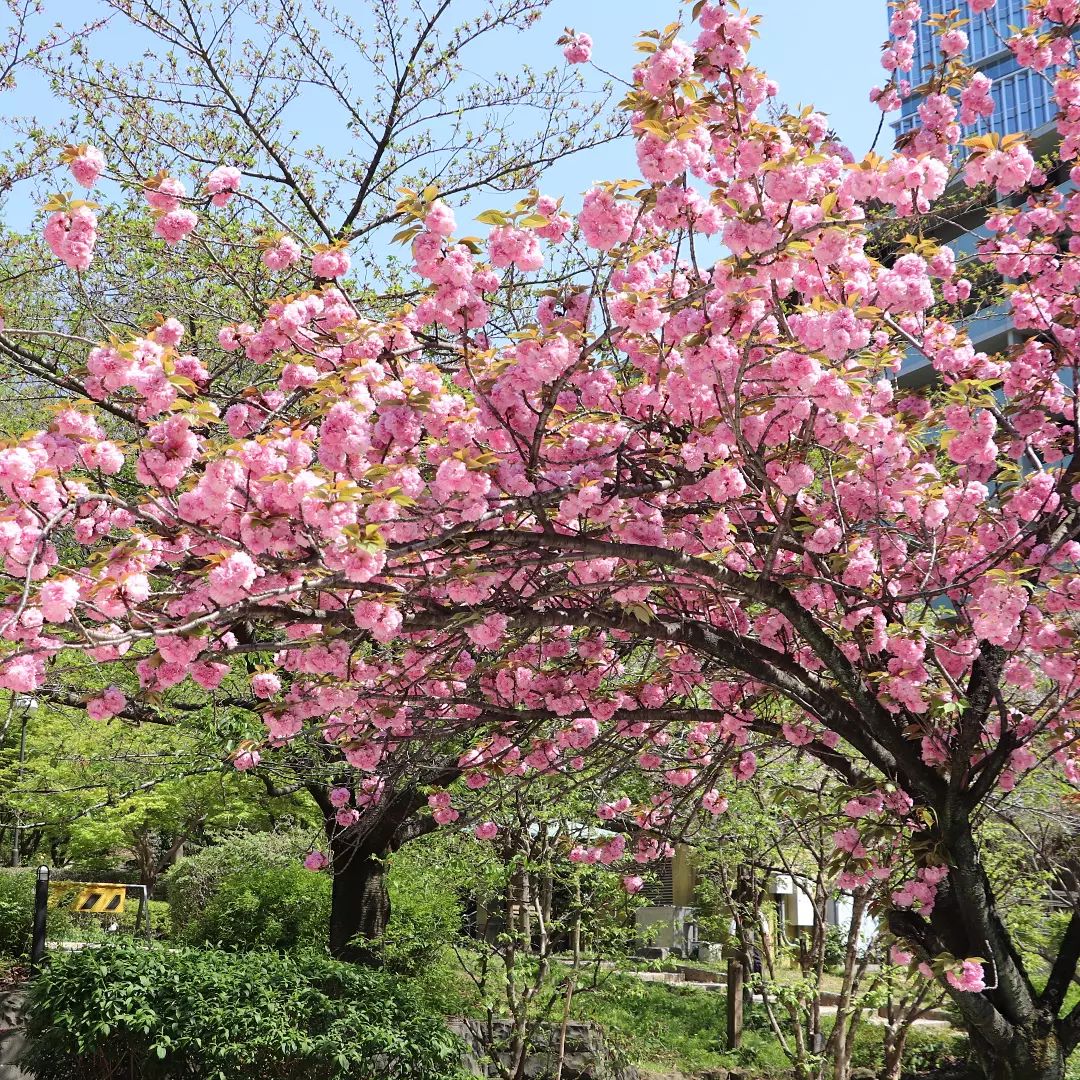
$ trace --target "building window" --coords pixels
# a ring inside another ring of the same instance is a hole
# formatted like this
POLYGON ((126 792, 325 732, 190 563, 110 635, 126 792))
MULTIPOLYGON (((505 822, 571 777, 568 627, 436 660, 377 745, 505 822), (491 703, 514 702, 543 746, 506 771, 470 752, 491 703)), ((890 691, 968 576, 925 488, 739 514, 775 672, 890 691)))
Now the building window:
POLYGON ((654 873, 657 880, 648 882, 643 892, 653 906, 674 906, 673 877, 673 860, 665 857, 654 869, 654 873))

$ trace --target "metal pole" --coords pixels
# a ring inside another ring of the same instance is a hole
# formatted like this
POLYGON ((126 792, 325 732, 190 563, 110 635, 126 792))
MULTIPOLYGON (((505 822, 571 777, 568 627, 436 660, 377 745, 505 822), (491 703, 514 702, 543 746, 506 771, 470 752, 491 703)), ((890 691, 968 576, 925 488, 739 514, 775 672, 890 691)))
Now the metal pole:
POLYGON ((47 915, 50 872, 48 866, 40 866, 37 872, 35 895, 35 903, 33 933, 31 952, 31 974, 36 973, 45 954, 45 948, 47 925, 47 915))

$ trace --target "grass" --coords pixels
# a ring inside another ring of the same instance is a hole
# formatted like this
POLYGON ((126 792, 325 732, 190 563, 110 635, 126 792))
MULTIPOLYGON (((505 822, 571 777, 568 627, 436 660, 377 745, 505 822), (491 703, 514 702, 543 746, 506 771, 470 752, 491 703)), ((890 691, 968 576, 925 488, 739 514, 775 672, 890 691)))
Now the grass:
POLYGON ((752 1067, 759 1078, 785 1075, 790 1066, 770 1032, 761 1030, 765 1018, 750 1015, 740 1050, 731 1053, 726 1048, 726 996, 721 993, 648 982, 616 975, 603 980, 597 987, 581 991, 574 1000, 575 1019, 594 1021, 603 1028, 607 1042, 638 1068, 650 1073, 696 1075, 715 1068, 752 1067))
MULTIPOLYGON (((737 1051, 727 1051, 726 1028, 726 997, 722 992, 695 990, 685 986, 646 982, 626 976, 611 975, 594 988, 575 996, 575 1019, 595 1021, 603 1029, 608 1043, 644 1073, 695 1077, 717 1068, 738 1069, 757 1080, 791 1076, 791 1065, 770 1027, 763 1007, 755 1006, 746 1012, 742 1043, 737 1051)), ((906 1071, 930 1073, 961 1061, 966 1053, 966 1039, 960 1032, 935 1029, 916 1029, 909 1033, 905 1064, 906 1071)), ((882 1027, 868 1023, 860 1026, 853 1054, 853 1066, 878 1071, 883 1065, 882 1027)), ((822 1018, 827 1032, 832 1019, 822 1018)), ((789 1026, 786 1017, 780 1022, 786 1031, 789 1026)))

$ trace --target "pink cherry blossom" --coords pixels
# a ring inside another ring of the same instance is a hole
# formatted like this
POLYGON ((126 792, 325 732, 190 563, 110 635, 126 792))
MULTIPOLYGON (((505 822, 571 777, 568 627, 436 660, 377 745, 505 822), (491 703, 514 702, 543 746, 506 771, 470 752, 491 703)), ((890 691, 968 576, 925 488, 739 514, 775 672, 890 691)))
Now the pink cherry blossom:
POLYGON ((296 263, 302 258, 302 249, 295 239, 288 235, 282 235, 276 242, 262 251, 261 260, 268 269, 275 271, 283 271, 296 263))
POLYGON ((336 279, 344 276, 348 273, 351 262, 348 251, 342 248, 330 248, 326 250, 316 252, 312 259, 311 266, 311 272, 316 277, 336 279))
POLYGON ((100 721, 106 720, 120 714, 127 707, 127 698, 120 690, 114 687, 110 687, 102 694, 88 701, 86 707, 88 716, 92 719, 100 721))
POLYGON ((242 175, 238 168, 230 166, 217 166, 207 177, 205 183, 205 189, 211 196, 211 202, 215 207, 224 207, 241 187, 242 175))
POLYGON ((76 270, 87 270, 91 264, 97 237, 97 218, 90 206, 82 205, 69 212, 59 211, 49 217, 44 232, 44 237, 54 255, 70 268, 76 270))
POLYGON ((72 175, 76 182, 87 189, 94 187, 105 167, 106 163, 104 155, 101 150, 91 144, 84 144, 80 146, 68 148, 68 164, 72 175))
POLYGON ((591 36, 585 33, 576 33, 572 31, 568 31, 563 48, 563 54, 568 63, 575 64, 585 63, 590 60, 593 42, 591 36))
POLYGON ((186 188, 181 181, 173 177, 166 176, 158 180, 150 182, 144 190, 144 197, 151 208, 167 213, 177 209, 180 204, 180 200, 186 196, 186 188))
POLYGON ((186 208, 176 208, 165 213, 156 219, 154 227, 154 234, 164 239, 170 247, 178 244, 195 229, 198 223, 198 218, 194 211, 186 208))
POLYGON ((268 699, 273 697, 281 692, 282 684, 280 679, 277 675, 267 672, 260 672, 251 677, 251 689, 256 698, 268 699))
POLYGON ((970 993, 977 993, 985 989, 984 972, 982 964, 976 961, 964 960, 958 969, 952 968, 947 969, 945 975, 949 984, 957 990, 970 993))
POLYGON ((234 756, 233 761, 234 768, 238 771, 242 772, 252 770, 257 767, 261 760, 261 755, 258 750, 249 749, 245 749, 234 756))

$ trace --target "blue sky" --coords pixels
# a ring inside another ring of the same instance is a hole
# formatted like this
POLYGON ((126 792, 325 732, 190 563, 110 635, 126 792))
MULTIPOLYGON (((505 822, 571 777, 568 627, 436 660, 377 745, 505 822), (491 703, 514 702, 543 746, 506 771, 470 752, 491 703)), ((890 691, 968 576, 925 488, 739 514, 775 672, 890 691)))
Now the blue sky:
MULTIPOLYGON (((780 100, 791 106, 813 104, 829 115, 834 128, 858 158, 871 146, 881 114, 868 100, 869 88, 884 78, 878 59, 880 45, 887 32, 886 0, 829 0, 825 4, 803 0, 746 0, 746 6, 761 16, 760 37, 753 47, 752 60, 780 83, 780 100)), ((603 68, 625 78, 641 55, 632 48, 640 32, 688 16, 689 6, 676 0, 553 0, 540 22, 524 34, 498 38, 498 46, 479 46, 473 55, 476 74, 511 70, 525 62, 541 70, 563 62, 554 42, 566 25, 590 33, 594 40, 594 60, 603 68)), ((634 174, 632 149, 628 146, 605 148, 561 162, 545 179, 543 190, 566 197, 569 205, 595 180, 634 174)), ((47 122, 51 111, 42 98, 46 89, 39 80, 27 75, 16 90, 0 97, 0 113, 36 113, 47 122)), ((93 44, 92 52, 104 49, 112 59, 143 51, 144 40, 117 19, 93 44)), ((102 11, 102 0, 45 0, 45 18, 74 27, 102 11)), ((305 118, 305 140, 330 143, 330 132, 320 130, 318 111, 305 118)), ((455 0, 461 16, 474 15, 485 7, 485 0, 455 0)), ((362 0, 338 0, 343 10, 353 10, 362 0)), ((8 215, 19 215, 18 203, 9 202, 8 215)), ((596 72, 585 72, 590 83, 602 80, 596 72)), ((891 145, 891 132, 886 131, 881 147, 891 145)))
MULTIPOLYGON (((760 36, 752 48, 752 61, 780 83, 780 98, 790 104, 815 104, 833 118, 835 127, 857 154, 869 147, 881 113, 868 99, 869 88, 885 78, 879 62, 880 46, 887 35, 887 0, 741 0, 752 13, 761 15, 760 36)), ((689 6, 670 0, 554 0, 542 23, 558 31, 565 23, 594 37, 594 56, 605 68, 622 74, 641 56, 632 50, 639 31, 676 20, 689 6)))
MULTIPOLYGON (((791 106, 812 104, 830 116, 834 128, 858 158, 871 147, 882 113, 869 100, 869 89, 886 78, 879 61, 881 43, 888 37, 887 0, 741 0, 742 5, 763 18, 751 54, 752 62, 780 84, 780 100, 791 106)), ((590 34, 594 40, 593 61, 614 74, 625 75, 642 56, 632 48, 641 30, 661 27, 688 13, 690 6, 673 0, 554 0, 539 26, 529 32, 530 43, 541 46, 557 37, 565 25, 590 34)), ((592 181, 618 173, 607 150, 608 160, 584 157, 568 162, 552 173, 548 188, 561 194, 584 190, 592 181)), ((620 155, 623 174, 634 168, 629 149, 620 155)), ((884 131, 878 150, 891 148, 891 130, 884 131)))

